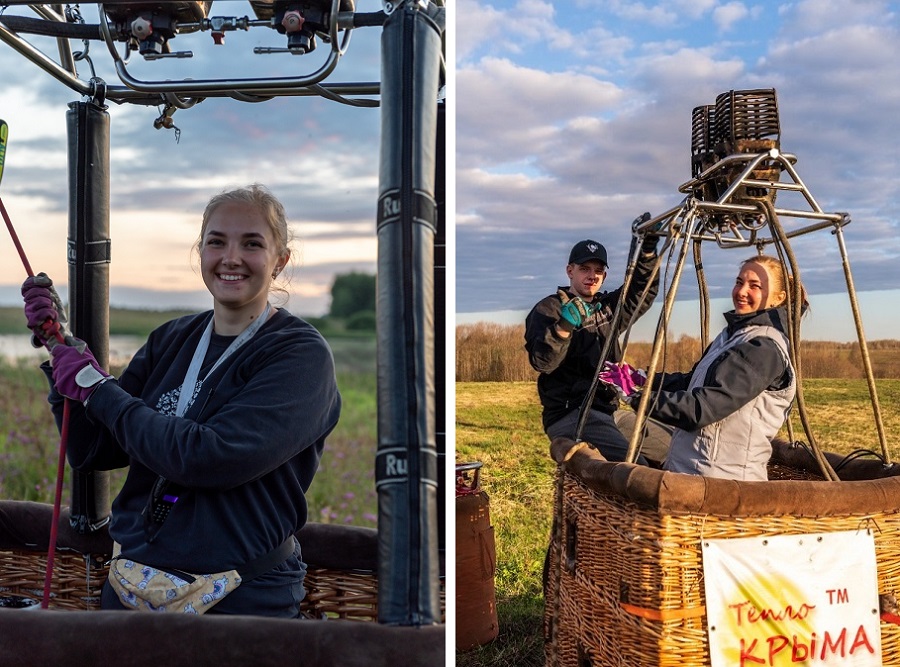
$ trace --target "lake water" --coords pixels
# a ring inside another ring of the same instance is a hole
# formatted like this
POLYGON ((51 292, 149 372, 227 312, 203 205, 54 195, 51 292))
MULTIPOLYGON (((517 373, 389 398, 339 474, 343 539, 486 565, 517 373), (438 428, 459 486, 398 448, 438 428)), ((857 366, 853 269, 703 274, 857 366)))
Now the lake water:
MULTIPOLYGON (((32 358, 36 360, 42 360, 49 357, 48 352, 42 348, 37 349, 32 347, 29 335, 12 334, 0 335, 0 357, 8 361, 32 358)), ((119 365, 128 361, 144 342, 145 338, 134 336, 110 336, 110 364, 119 365)))
MULTIPOLYGON (((345 372, 374 374, 376 370, 376 338, 373 336, 360 338, 339 338, 328 341, 333 351, 337 372, 345 372)), ((15 361, 21 359, 34 359, 37 364, 50 356, 45 349, 32 348, 29 335, 7 334, 0 336, 0 360, 15 361)), ((145 341, 141 336, 110 336, 110 366, 124 366, 145 341)))

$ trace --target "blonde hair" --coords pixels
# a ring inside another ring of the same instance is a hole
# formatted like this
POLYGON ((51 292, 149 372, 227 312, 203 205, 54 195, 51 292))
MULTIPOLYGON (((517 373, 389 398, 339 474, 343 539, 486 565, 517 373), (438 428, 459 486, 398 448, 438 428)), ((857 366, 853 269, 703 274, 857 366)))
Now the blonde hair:
MULTIPOLYGON (((782 291, 785 295, 785 299, 775 304, 766 304, 766 307, 775 307, 783 305, 794 292, 795 278, 787 271, 783 262, 776 257, 760 254, 741 261, 740 269, 749 263, 756 263, 764 268, 769 278, 769 298, 782 291)), ((800 289, 801 305, 806 308, 809 304, 807 294, 803 285, 797 280, 800 289)))

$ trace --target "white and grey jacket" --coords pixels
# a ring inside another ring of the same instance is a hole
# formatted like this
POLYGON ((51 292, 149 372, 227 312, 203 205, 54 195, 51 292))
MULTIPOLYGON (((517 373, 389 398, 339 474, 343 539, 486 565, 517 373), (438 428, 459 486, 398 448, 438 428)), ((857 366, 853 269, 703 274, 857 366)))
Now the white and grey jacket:
POLYGON ((770 442, 784 423, 796 392, 796 376, 789 357, 789 343, 785 334, 786 311, 782 308, 773 308, 745 315, 726 313, 727 326, 710 345, 690 373, 664 374, 655 378, 654 383, 659 389, 652 398, 650 415, 660 421, 676 427, 664 467, 671 471, 738 480, 767 480, 767 463, 772 451, 770 442))

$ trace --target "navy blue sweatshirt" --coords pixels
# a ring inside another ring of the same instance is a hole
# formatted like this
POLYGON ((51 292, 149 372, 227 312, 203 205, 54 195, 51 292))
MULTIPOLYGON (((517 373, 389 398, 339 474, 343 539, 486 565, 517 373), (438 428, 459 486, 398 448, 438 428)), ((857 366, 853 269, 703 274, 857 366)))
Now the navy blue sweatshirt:
MULTIPOLYGON (((281 309, 253 337, 226 360, 205 382, 183 418, 174 416, 174 402, 199 340, 212 315, 211 311, 170 321, 153 332, 118 380, 104 383, 93 392, 86 408, 73 404, 67 453, 73 469, 100 470, 130 466, 126 481, 112 505, 111 536, 121 544, 123 555, 148 565, 206 574, 239 567, 275 549, 307 521, 306 494, 318 466, 326 438, 338 421, 340 405, 331 350, 320 334, 309 324, 281 309), (179 487, 177 503, 158 530, 141 515, 160 476, 179 487)), ((297 585, 305 572, 298 559, 241 586, 217 605, 217 611, 239 613, 274 613, 253 594, 283 584, 297 585)), ((50 400, 59 419, 62 401, 54 390, 50 400)), ((218 355, 206 355, 210 366, 218 355)), ((218 340, 220 350, 228 341, 218 340)))

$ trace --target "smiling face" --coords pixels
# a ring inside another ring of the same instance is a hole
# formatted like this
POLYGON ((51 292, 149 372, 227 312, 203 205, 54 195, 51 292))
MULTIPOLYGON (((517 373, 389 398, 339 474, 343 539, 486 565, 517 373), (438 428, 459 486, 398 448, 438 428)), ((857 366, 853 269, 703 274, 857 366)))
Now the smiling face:
POLYGON ((280 272, 289 258, 289 254, 279 254, 271 227, 258 207, 248 203, 231 201, 220 204, 210 215, 200 243, 200 261, 203 280, 213 297, 217 333, 227 333, 222 327, 228 322, 246 325, 264 309, 274 275, 280 272))
POLYGON ((602 285, 606 275, 606 267, 602 262, 595 260, 590 260, 583 264, 573 263, 569 264, 566 269, 572 291, 584 299, 592 299, 597 293, 602 285))
POLYGON ((736 314, 747 314, 775 306, 784 301, 786 295, 783 291, 771 292, 772 287, 769 275, 765 267, 753 261, 748 261, 743 264, 737 277, 732 292, 732 299, 736 314))

